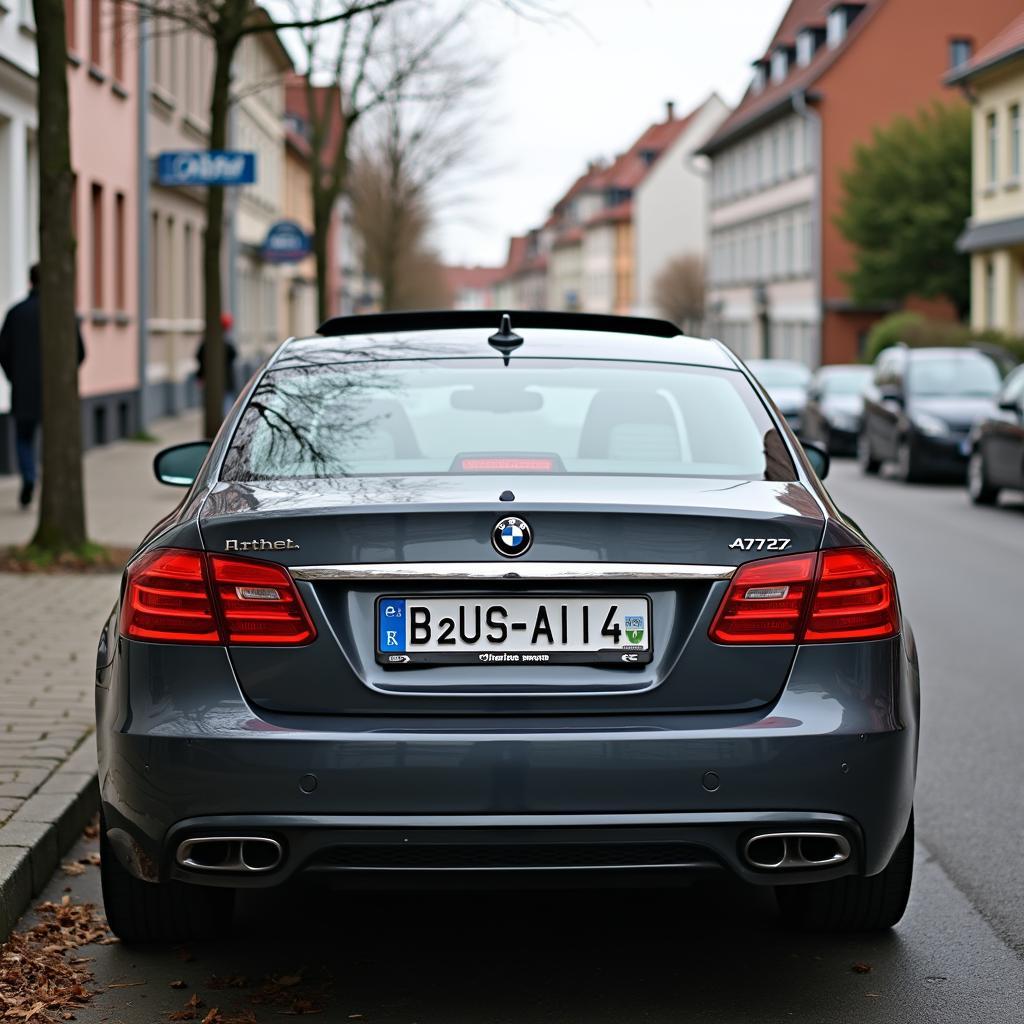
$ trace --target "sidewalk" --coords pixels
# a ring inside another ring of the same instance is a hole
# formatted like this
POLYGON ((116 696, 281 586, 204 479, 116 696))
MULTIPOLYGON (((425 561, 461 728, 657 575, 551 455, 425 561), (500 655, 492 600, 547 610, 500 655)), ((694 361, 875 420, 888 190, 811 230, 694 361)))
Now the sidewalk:
MULTIPOLYGON (((93 666, 100 627, 116 599, 119 577, 114 574, 90 575, 0 574, 0 940, 4 937, 33 894, 39 891, 96 807, 93 731, 93 666)), ((150 429, 157 443, 118 442, 85 455, 87 523, 92 540, 131 548, 185 493, 159 484, 152 475, 152 457, 164 446, 201 437, 200 418, 194 412, 172 420, 157 421, 150 429)), ((18 478, 0 477, 0 546, 27 542, 35 528, 36 507, 24 513, 17 509, 18 478)))

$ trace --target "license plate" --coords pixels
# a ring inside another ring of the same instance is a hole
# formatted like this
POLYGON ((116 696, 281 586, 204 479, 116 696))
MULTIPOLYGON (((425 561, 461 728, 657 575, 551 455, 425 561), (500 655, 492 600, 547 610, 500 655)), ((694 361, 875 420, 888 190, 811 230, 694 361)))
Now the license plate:
POLYGON ((650 601, 646 596, 576 597, 411 597, 384 596, 377 599, 377 662, 396 667, 419 664, 535 665, 556 664, 645 664, 651 660, 650 601))

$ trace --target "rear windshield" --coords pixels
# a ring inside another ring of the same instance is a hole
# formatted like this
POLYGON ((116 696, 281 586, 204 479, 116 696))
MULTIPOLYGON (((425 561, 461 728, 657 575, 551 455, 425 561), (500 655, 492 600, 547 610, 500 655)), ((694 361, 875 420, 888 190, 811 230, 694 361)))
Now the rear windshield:
POLYGON ((495 359, 445 359, 310 365, 267 372, 252 396, 232 440, 221 475, 228 481, 346 476, 487 473, 546 473, 689 476, 784 480, 797 479, 789 453, 754 392, 740 372, 669 364, 595 360, 529 359, 516 356, 507 368, 495 359))
POLYGON ((867 366, 860 368, 821 373, 818 380, 818 385, 823 394, 830 395, 854 395, 861 394, 870 382, 873 374, 873 367, 867 366))
POLYGON ((910 394, 917 397, 960 396, 990 397, 996 395, 1000 389, 1002 381, 995 363, 988 357, 974 354, 953 354, 913 359, 908 370, 908 388, 910 394))

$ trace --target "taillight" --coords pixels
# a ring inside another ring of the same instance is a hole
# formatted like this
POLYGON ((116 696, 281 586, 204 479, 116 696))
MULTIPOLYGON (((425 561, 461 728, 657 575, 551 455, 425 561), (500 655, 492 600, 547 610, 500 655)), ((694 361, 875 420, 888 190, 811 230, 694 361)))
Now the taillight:
POLYGON ((737 570, 709 632, 712 640, 724 644, 761 644, 833 642, 891 637, 900 631, 900 620, 894 580, 887 565, 867 548, 849 548, 768 559, 743 565, 737 570))
POLYGON ((315 638, 315 630, 289 573, 279 564, 210 555, 211 578, 229 644, 303 644, 315 638))
POLYGON ((288 571, 275 563, 210 555, 184 549, 158 549, 141 557, 129 567, 119 629, 124 636, 151 642, 201 644, 233 644, 298 645, 314 640, 316 632, 288 571))

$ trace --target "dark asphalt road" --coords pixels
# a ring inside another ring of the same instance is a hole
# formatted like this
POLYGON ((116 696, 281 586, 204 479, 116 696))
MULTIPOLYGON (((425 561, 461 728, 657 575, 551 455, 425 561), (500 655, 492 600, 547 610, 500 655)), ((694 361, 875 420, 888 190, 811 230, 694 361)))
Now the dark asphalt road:
MULTIPOLYGON (((153 1024, 182 1008, 193 993, 225 1014, 251 1008, 262 1023, 292 1009, 291 993, 324 1008, 319 1020, 396 1024, 615 1024, 678 1022, 1024 1022, 1024 790, 1020 762, 1024 704, 1024 503, 987 511, 970 507, 961 488, 862 479, 850 463, 837 463, 830 482, 833 494, 893 561, 922 652, 924 721, 918 807, 919 850, 914 893, 905 922, 889 936, 838 938, 797 936, 780 929, 769 894, 727 886, 674 893, 382 896, 305 891, 249 895, 241 903, 232 942, 191 945, 189 961, 173 950, 89 947, 100 987, 117 984, 77 1015, 80 1021, 153 1024), (300 976, 277 1007, 252 1003, 264 979, 300 976), (209 983, 211 976, 245 976, 246 988, 218 989, 209 983)), ((46 897, 57 900, 68 885, 75 899, 99 901, 98 871, 91 867, 79 878, 55 877, 46 897)))

